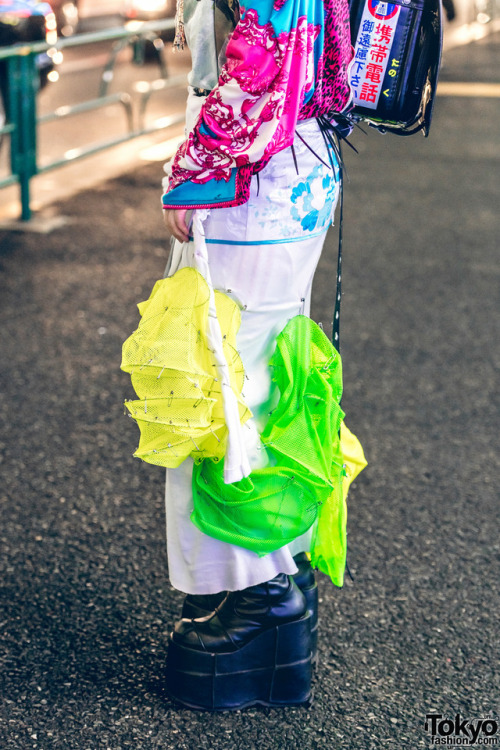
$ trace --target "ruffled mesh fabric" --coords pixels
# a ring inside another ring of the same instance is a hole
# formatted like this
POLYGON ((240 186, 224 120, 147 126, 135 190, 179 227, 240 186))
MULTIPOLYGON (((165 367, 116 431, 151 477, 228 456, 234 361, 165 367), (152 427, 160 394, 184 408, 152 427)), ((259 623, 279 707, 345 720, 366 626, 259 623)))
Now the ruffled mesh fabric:
MULTIPOLYGON (((198 461, 208 457, 216 461, 224 457, 227 440, 227 428, 225 423, 220 381, 214 356, 207 339, 210 291, 206 282, 199 272, 192 268, 185 268, 156 283, 148 300, 139 304, 141 319, 138 329, 124 342, 121 368, 131 374, 132 385, 139 399, 125 402, 130 415, 137 421, 141 434, 138 448, 134 455, 150 463, 171 468, 178 467, 189 454, 198 461)), ((241 396, 244 379, 243 365, 235 347, 237 331, 240 325, 240 312, 238 306, 226 295, 215 292, 217 316, 223 335, 224 355, 228 365, 231 388, 237 396, 240 419, 245 422, 251 415, 241 396)))
POLYGON ((317 568, 330 577, 333 583, 338 586, 343 585, 346 562, 346 549, 347 495, 351 483, 367 464, 362 447, 355 435, 354 436, 343 421, 340 428, 340 449, 343 459, 343 478, 342 483, 335 486, 334 490, 325 503, 321 506, 311 545, 311 562, 314 568, 317 568))
MULTIPOLYGON (((135 455, 150 463, 175 468, 189 455, 196 459, 193 473, 194 523, 206 534, 264 555, 296 539, 314 525, 311 553, 312 564, 331 577, 334 583, 342 586, 346 556, 346 495, 350 483, 366 464, 361 445, 343 423, 344 415, 339 405, 342 393, 341 357, 318 326, 306 316, 293 317, 278 337, 276 349, 270 364, 280 397, 260 437, 264 468, 253 470, 249 476, 231 484, 224 483, 224 461, 228 432, 216 362, 208 341, 210 289, 202 275, 193 268, 185 268, 156 283, 149 300, 140 304, 141 324, 123 346, 122 369, 130 373, 138 399, 126 402, 127 410, 140 426, 140 443, 135 455)), ((215 292, 217 319, 223 335, 223 355, 228 364, 230 387, 236 397, 241 423, 252 417, 241 396, 244 376, 242 363, 235 346, 241 316, 237 306, 228 296, 215 292)))
MULTIPOLYGON (((340 445, 339 430, 344 415, 339 405, 342 392, 342 370, 340 356, 320 328, 306 316, 295 316, 277 338, 277 346, 271 362, 274 381, 279 389, 280 399, 261 435, 262 445, 268 460, 268 465, 251 473, 249 477, 230 485, 224 485, 222 464, 207 459, 195 467, 193 474, 194 511, 191 519, 202 531, 221 540, 244 547, 262 555, 281 547, 307 531, 314 523, 322 506, 337 508, 342 501, 343 457, 340 445)), ((341 538, 337 546, 345 548, 345 524, 335 526, 333 532, 341 538)))

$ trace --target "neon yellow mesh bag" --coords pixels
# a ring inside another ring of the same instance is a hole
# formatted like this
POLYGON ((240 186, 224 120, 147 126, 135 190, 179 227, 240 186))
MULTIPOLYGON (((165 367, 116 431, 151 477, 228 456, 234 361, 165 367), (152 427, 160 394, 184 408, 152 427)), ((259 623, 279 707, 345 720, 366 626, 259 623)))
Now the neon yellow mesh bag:
MULTIPOLYGON (((253 471, 247 478, 230 485, 223 484, 222 464, 208 459, 194 467, 193 478, 194 509, 191 520, 204 532, 218 539, 250 549, 261 556, 283 546, 307 531, 323 515, 336 539, 332 539, 333 559, 329 559, 328 571, 335 583, 341 580, 345 566, 345 514, 342 507, 342 485, 345 472, 339 434, 343 413, 339 405, 342 392, 342 370, 340 356, 322 330, 308 317, 295 316, 277 338, 277 346, 271 362, 273 379, 280 391, 280 399, 261 436, 262 444, 268 459, 268 466, 253 471), (328 513, 319 513, 323 507, 329 508, 328 513)), ((315 556, 322 561, 324 549, 321 556, 315 556)))
MULTIPOLYGON (((216 461, 224 457, 227 441, 227 428, 225 424, 221 390, 214 354, 207 341, 210 291, 205 279, 194 268, 183 268, 173 275, 156 282, 149 299, 138 306, 142 317, 138 328, 123 344, 121 369, 131 374, 132 385, 139 399, 125 402, 131 417, 136 420, 140 429, 139 447, 134 455, 149 463, 171 468, 178 467, 189 454, 197 461, 209 457, 216 461)), ((223 336, 223 348, 229 371, 230 385, 237 398, 241 422, 246 421, 251 415, 241 396, 244 379, 244 369, 236 348, 236 335, 240 325, 240 312, 236 303, 224 294, 215 292, 217 316, 223 336)))
POLYGON ((332 493, 321 507, 319 513, 318 521, 314 529, 311 545, 310 553, 312 565, 330 577, 333 583, 338 586, 342 586, 344 581, 344 573, 346 565, 346 552, 347 496, 350 485, 367 463, 361 445, 356 437, 347 427, 343 421, 340 428, 340 451, 343 461, 343 477, 342 482, 336 485, 332 493))

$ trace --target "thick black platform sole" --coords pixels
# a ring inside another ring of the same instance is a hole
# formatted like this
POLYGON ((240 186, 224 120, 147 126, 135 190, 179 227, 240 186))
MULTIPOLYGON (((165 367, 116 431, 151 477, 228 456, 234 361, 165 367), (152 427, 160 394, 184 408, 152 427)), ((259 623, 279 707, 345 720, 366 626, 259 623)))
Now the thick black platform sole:
POLYGON ((204 652, 184 647, 170 639, 168 650, 166 687, 171 697, 187 707, 203 710, 234 710, 258 704, 269 706, 282 706, 308 704, 311 697, 311 679, 312 673, 310 616, 307 612, 301 619, 275 627, 263 632, 242 648, 234 652, 216 653, 204 652))
POLYGON ((313 666, 317 665, 318 657, 318 587, 316 583, 311 587, 301 590, 306 600, 307 610, 311 618, 311 649, 313 666))

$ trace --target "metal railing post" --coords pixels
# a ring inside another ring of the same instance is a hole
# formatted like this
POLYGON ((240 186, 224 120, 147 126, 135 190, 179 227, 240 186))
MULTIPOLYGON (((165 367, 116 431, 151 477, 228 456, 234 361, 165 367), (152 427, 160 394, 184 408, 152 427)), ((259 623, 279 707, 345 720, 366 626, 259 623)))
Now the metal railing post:
POLYGON ((12 124, 13 128, 10 134, 10 153, 11 171, 13 175, 18 175, 21 168, 20 161, 21 157, 20 152, 19 122, 20 118, 19 98, 20 82, 19 59, 16 55, 15 57, 8 57, 5 61, 7 74, 6 78, 9 84, 6 88, 7 97, 5 102, 7 123, 12 124))
POLYGON ((185 83, 185 74, 169 78, 162 47, 157 49, 162 78, 141 86, 136 92, 140 95, 139 110, 139 125, 135 125, 133 100, 127 91, 106 96, 107 87, 113 75, 113 70, 119 51, 139 38, 145 41, 156 41, 161 31, 174 29, 175 23, 173 18, 159 23, 146 23, 133 32, 119 28, 58 40, 54 46, 56 50, 110 41, 115 43, 102 75, 99 96, 70 106, 63 106, 39 118, 37 114, 37 95, 39 88, 39 74, 36 63, 38 55, 51 49, 46 42, 37 42, 27 45, 15 45, 11 48, 0 48, 0 68, 2 87, 3 101, 6 111, 6 124, 0 124, 0 138, 7 136, 10 142, 10 175, 0 177, 0 189, 19 184, 21 208, 21 221, 28 222, 31 218, 30 196, 31 180, 35 176, 77 160, 85 158, 136 138, 163 130, 184 121, 184 112, 160 118, 147 127, 144 122, 144 113, 150 97, 153 93, 185 83), (68 151, 63 156, 48 163, 40 162, 37 152, 37 137, 39 125, 69 116, 91 111, 115 104, 121 104, 126 114, 128 128, 126 134, 68 151))
POLYGON ((30 180, 37 172, 36 143, 36 95, 39 87, 38 74, 35 62, 35 56, 28 47, 19 57, 20 84, 18 97, 19 117, 18 121, 20 146, 19 153, 19 168, 18 172, 20 181, 21 201, 21 221, 27 221, 31 218, 30 197, 30 180))

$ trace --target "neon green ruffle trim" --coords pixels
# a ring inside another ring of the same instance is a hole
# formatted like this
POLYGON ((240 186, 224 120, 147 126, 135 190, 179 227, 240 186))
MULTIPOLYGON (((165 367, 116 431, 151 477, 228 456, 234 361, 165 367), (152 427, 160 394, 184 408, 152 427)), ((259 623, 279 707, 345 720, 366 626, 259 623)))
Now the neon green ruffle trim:
POLYGON ((251 472, 249 477, 230 485, 224 484, 222 464, 206 460, 194 468, 193 479, 194 509, 191 520, 205 533, 226 542, 241 546, 263 555, 280 548, 304 533, 316 522, 311 552, 312 564, 329 575, 336 585, 342 585, 346 559, 346 507, 344 493, 355 474, 355 468, 363 463, 358 450, 359 443, 346 428, 342 430, 354 459, 346 463, 339 435, 344 415, 339 405, 342 393, 342 369, 340 356, 322 330, 308 317, 295 316, 277 338, 277 346, 271 362, 274 380, 280 390, 280 399, 261 436, 262 443, 269 465, 251 472))

